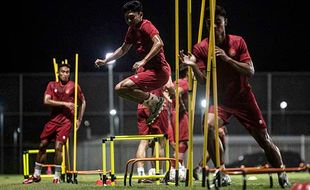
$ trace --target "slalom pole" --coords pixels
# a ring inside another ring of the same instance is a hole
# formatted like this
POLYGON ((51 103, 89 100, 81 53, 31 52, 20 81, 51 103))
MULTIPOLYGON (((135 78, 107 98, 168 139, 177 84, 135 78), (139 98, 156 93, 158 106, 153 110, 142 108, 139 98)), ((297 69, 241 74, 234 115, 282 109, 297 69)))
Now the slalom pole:
POLYGON ((175 73, 176 89, 176 93, 175 98, 176 98, 175 102, 176 102, 175 108, 176 112, 175 123, 175 172, 175 186, 178 186, 179 164, 179 118, 179 92, 178 88, 179 84, 179 0, 175 0, 175 73))
MULTIPOLYGON (((190 100, 188 103, 189 120, 188 121, 188 139, 189 143, 188 152, 187 167, 186 184, 184 185, 191 187, 193 186, 193 121, 194 119, 192 114, 194 105, 192 104, 191 103, 193 98, 193 90, 192 92, 193 87, 193 83, 192 68, 188 67, 188 95, 188 99, 190 100)), ((187 0, 187 35, 188 33, 187 40, 187 49, 190 54, 192 51, 192 2, 191 0, 187 0)))
POLYGON ((219 144, 218 125, 218 106, 217 87, 217 81, 216 64, 215 45, 215 34, 214 30, 215 10, 216 0, 210 0, 210 7, 211 7, 210 11, 211 15, 210 14, 211 23, 211 27, 212 31, 211 35, 212 43, 212 50, 211 54, 212 62, 212 74, 213 80, 212 78, 213 84, 213 99, 215 123, 214 122, 215 132, 215 143, 216 163, 216 167, 219 168, 220 166, 220 155, 219 144))
POLYGON ((58 65, 56 61, 56 58, 53 58, 53 64, 54 68, 55 80, 57 83, 59 81, 58 76, 58 65))
POLYGON ((75 54, 75 78, 74 95, 74 134, 73 151, 73 171, 76 172, 76 162, 77 146, 76 148, 77 140, 77 122, 76 124, 77 118, 77 99, 78 81, 78 54, 75 54))

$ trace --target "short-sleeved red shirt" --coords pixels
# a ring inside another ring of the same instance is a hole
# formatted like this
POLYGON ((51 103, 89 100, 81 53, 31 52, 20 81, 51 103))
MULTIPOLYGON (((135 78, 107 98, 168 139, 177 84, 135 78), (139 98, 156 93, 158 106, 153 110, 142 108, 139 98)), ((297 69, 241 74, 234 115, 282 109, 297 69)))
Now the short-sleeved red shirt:
MULTIPOLYGON (((133 27, 131 26, 129 27, 125 37, 125 43, 130 44, 132 44, 140 58, 144 58, 150 51, 153 45, 153 43, 152 39, 155 35, 159 34, 159 32, 156 28, 149 20, 143 19, 143 20, 139 25, 138 27, 133 27)), ((165 57, 163 48, 161 48, 158 54, 153 57, 144 67, 146 69, 156 69, 165 66, 169 65, 168 64, 165 57)))
MULTIPOLYGON (((230 65, 217 58, 216 61, 217 79, 218 95, 220 103, 227 105, 229 105, 232 103, 240 102, 240 97, 242 100, 243 95, 248 93, 252 89, 248 81, 248 77, 240 74, 237 70, 230 65)), ((243 38, 239 36, 233 35, 227 35, 226 42, 222 48, 226 53, 230 57, 237 61, 244 62, 252 59, 251 58, 247 46, 243 38)), ((193 50, 193 54, 196 58, 199 69, 205 71, 207 67, 208 51, 208 37, 199 43, 194 46, 193 50)))
MULTIPOLYGON (((49 82, 45 91, 45 95, 46 94, 50 95, 52 100, 68 102, 70 102, 74 103, 74 82, 70 80, 67 84, 63 85, 59 82, 52 81, 50 82, 49 82)), ((52 107, 51 114, 51 118, 53 119, 57 117, 60 120, 64 119, 62 118, 64 117, 71 120, 73 119, 74 113, 73 111, 63 106, 59 107, 52 107)), ((78 86, 78 99, 81 101, 85 100, 84 94, 83 93, 79 85, 78 86)))

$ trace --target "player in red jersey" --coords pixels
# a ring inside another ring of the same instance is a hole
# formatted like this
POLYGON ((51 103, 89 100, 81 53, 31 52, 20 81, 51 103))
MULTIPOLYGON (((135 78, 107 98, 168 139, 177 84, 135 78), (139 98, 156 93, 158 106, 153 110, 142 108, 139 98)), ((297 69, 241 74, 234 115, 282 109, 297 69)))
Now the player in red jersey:
MULTIPOLYGON (((188 146, 187 142, 188 140, 188 90, 187 71, 187 67, 185 67, 180 69, 180 74, 178 87, 179 95, 179 161, 183 167, 183 163, 188 146)), ((171 120, 170 118, 171 124, 169 128, 169 135, 168 135, 173 148, 175 151, 175 131, 174 133, 175 127, 176 110, 175 107, 175 95, 176 81, 174 81, 174 86, 171 87, 174 89, 168 89, 170 96, 172 99, 171 120)), ((174 168, 175 164, 173 164, 174 168)))
POLYGON ((160 88, 166 84, 170 75, 170 67, 165 58, 163 47, 164 45, 157 29, 149 20, 143 18, 143 8, 141 2, 134 0, 135 1, 130 1, 123 5, 123 9, 125 20, 129 27, 126 34, 124 42, 119 48, 114 51, 112 55, 104 59, 98 59, 94 62, 97 67, 104 65, 113 60, 123 57, 133 46, 138 56, 138 61, 134 63, 133 68, 136 70, 140 68, 144 69, 143 71, 129 77, 118 83, 115 88, 118 95, 126 99, 137 103, 141 103, 151 110, 151 114, 146 122, 150 124, 155 121, 164 106, 164 99, 149 92, 151 91, 160 88))
MULTIPOLYGON (((179 160, 179 175, 181 181, 185 181, 186 173, 186 169, 184 163, 185 155, 188 148, 188 107, 188 90, 187 71, 187 67, 182 67, 184 68, 180 68, 179 79, 178 83, 179 99, 179 146, 178 144, 179 154, 178 158, 179 160)), ((175 149, 176 151, 175 142, 175 135, 176 115, 176 111, 175 107, 176 107, 175 97, 176 81, 174 81, 173 85, 168 88, 169 95, 171 98, 171 112, 169 120, 170 122, 168 133, 169 140, 174 150, 174 157, 175 155, 175 149)), ((174 181, 175 173, 175 162, 173 162, 170 172, 170 180, 174 181)))
MULTIPOLYGON (((141 135, 158 134, 168 134, 169 118, 169 113, 168 106, 165 106, 162 111, 159 115, 154 121, 153 123, 149 124, 147 123, 147 119, 148 119, 151 113, 149 108, 142 104, 138 104, 138 113, 137 111, 138 126, 139 134, 141 135)), ((136 158, 145 158, 146 156, 146 151, 150 146, 154 152, 154 143, 153 141, 145 140, 141 140, 138 147, 136 154, 136 158)), ((167 87, 173 85, 171 78, 170 77, 167 83, 164 87, 152 91, 153 94, 159 97, 164 97, 164 92, 167 87)), ((145 175, 144 164, 144 162, 138 162, 137 165, 137 169, 138 175, 143 176, 145 175)), ((162 158, 164 155, 164 142, 162 138, 160 141, 160 151, 159 153, 162 158)), ((153 182, 153 180, 142 179, 137 182, 145 182, 143 183, 153 182)), ((165 99, 165 104, 169 104, 168 99, 165 99)))
MULTIPOLYGON (((267 131, 267 127, 253 92, 249 83, 248 78, 254 75, 254 68, 252 60, 245 41, 241 36, 226 34, 226 27, 227 23, 226 12, 222 7, 216 5, 214 27, 215 33, 215 51, 217 67, 217 79, 219 107, 218 112, 219 117, 218 120, 219 126, 225 125, 232 116, 236 117, 240 123, 244 126, 257 142, 264 151, 268 161, 271 165, 273 167, 279 168, 283 166, 282 158, 279 149, 273 142, 267 131)), ((180 55, 181 61, 192 68, 198 82, 205 84, 206 80, 204 72, 205 72, 207 65, 209 39, 205 38, 199 43, 194 46, 192 55, 185 55, 181 50, 180 55)), ((209 123, 208 150, 213 161, 215 164, 214 118, 214 109, 211 105, 208 123, 209 123)), ((290 186, 286 173, 282 172, 278 174, 279 183, 283 188, 289 186, 290 186)), ((207 9, 206 14, 207 27, 209 28, 210 14, 210 9, 207 9)), ((221 152, 223 152, 223 147, 221 146, 221 152)))
MULTIPOLYGON (((66 64, 61 64, 63 65, 59 65, 59 70, 58 74, 59 82, 52 81, 48 83, 46 90, 44 94, 44 105, 51 107, 51 111, 50 120, 46 123, 42 132, 40 136, 41 141, 39 147, 39 152, 36 157, 35 168, 34 174, 29 178, 24 180, 22 184, 27 184, 35 182, 40 182, 41 178, 40 176, 42 168, 46 158, 46 150, 48 146, 51 142, 55 142, 55 156, 54 160, 55 168, 55 175, 52 183, 59 183, 61 174, 62 152, 62 148, 66 141, 69 136, 72 129, 74 117, 74 89, 75 83, 69 79, 70 77, 70 65, 66 64)), ((79 85, 78 87, 78 102, 79 106, 77 122, 77 127, 78 129, 81 124, 86 106, 86 101, 83 93, 79 85)))

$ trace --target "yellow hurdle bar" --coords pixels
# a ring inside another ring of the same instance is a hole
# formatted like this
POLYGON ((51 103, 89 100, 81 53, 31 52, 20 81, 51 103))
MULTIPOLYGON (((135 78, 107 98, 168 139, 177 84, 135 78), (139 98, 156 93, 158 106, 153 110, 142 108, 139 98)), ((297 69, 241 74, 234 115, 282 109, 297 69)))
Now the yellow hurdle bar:
POLYGON ((166 135, 164 134, 155 134, 153 135, 130 135, 118 136, 114 136, 110 137, 115 139, 114 140, 132 139, 139 140, 148 140, 144 138, 152 138, 150 139, 155 138, 166 137, 166 135))
MULTIPOLYGON (((28 154, 37 154, 39 151, 40 150, 34 149, 32 150, 28 150, 28 154)), ((55 149, 48 149, 47 148, 46 153, 54 153, 55 151, 55 149)))

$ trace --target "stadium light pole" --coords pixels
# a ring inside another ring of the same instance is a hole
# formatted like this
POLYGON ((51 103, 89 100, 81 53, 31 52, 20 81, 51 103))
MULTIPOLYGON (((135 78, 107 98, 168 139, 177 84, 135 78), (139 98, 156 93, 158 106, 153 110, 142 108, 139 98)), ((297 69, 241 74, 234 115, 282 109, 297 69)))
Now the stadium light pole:
MULTIPOLYGON (((107 63, 108 69, 108 78, 109 96, 109 115, 110 131, 110 135, 113 136, 114 136, 114 117, 116 114, 116 110, 114 108, 114 101, 113 78, 113 68, 115 61, 116 60, 113 60, 107 63)), ((112 53, 107 53, 105 57, 107 58, 108 57, 112 55, 112 53)))

